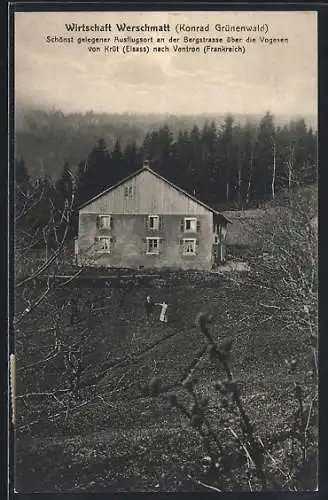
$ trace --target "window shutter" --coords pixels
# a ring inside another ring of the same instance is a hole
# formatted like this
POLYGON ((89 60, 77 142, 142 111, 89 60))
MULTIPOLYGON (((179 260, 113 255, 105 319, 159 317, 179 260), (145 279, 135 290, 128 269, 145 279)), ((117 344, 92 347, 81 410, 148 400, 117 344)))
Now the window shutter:
POLYGON ((146 230, 148 230, 148 216, 145 216, 144 221, 144 225, 146 230))
POLYGON ((110 229, 113 229, 113 218, 114 217, 110 216, 110 229))
POLYGON ((181 219, 180 226, 180 230, 183 234, 184 230, 184 219, 181 219))
POLYGON ((196 228, 197 232, 200 232, 201 228, 200 220, 197 220, 196 224, 196 228))
POLYGON ((98 230, 100 228, 101 224, 101 216, 98 215, 97 218, 97 223, 96 223, 98 230))
POLYGON ((196 242, 196 246, 199 245, 199 240, 197 238, 196 242))
POLYGON ((159 216, 158 227, 159 231, 162 231, 163 229, 163 223, 162 216, 159 216))

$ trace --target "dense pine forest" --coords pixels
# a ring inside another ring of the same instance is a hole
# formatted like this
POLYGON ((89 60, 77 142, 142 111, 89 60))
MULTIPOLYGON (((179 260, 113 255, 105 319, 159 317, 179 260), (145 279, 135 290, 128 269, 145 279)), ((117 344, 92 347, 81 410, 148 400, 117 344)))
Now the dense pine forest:
MULTIPOLYGON (((124 141, 118 136, 111 147, 105 137, 98 137, 86 155, 80 159, 77 166, 66 161, 60 166, 62 173, 57 180, 46 174, 38 179, 39 191, 43 193, 44 214, 48 213, 53 204, 60 208, 66 195, 65 190, 67 175, 70 170, 75 174, 76 189, 75 208, 97 194, 140 168, 144 160, 148 160, 151 168, 182 188, 193 194, 203 201, 218 209, 244 209, 256 207, 264 202, 274 200, 280 193, 288 193, 295 187, 315 183, 317 179, 317 133, 301 118, 284 123, 277 123, 275 117, 269 111, 259 120, 241 120, 231 115, 226 115, 220 123, 213 121, 205 121, 203 125, 177 129, 176 127, 165 123, 146 133, 142 141, 132 140, 128 142, 124 134, 124 141)), ((30 173, 35 171, 34 166, 29 164, 25 158, 16 156, 16 184, 26 186, 36 181, 30 173)))

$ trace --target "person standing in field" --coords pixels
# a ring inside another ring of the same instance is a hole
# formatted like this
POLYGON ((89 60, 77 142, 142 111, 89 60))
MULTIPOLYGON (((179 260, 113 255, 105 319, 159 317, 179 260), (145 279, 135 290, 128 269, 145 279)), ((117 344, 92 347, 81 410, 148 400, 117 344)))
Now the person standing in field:
POLYGON ((168 305, 164 300, 163 303, 159 303, 155 305, 160 305, 162 307, 159 319, 162 322, 168 323, 166 322, 168 321, 167 314, 168 305))
POLYGON ((154 304, 151 297, 148 295, 146 298, 145 304, 145 308, 146 312, 147 320, 149 320, 151 315, 153 311, 154 304))

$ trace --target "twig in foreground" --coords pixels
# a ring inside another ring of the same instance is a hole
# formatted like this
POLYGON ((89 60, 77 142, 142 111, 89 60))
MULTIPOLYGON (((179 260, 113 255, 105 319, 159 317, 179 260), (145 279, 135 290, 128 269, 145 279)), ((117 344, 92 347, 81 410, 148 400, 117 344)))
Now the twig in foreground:
POLYGON ((197 484, 209 489, 213 491, 219 492, 223 492, 220 489, 213 486, 207 484, 199 480, 195 479, 191 476, 188 473, 187 477, 192 481, 197 484))

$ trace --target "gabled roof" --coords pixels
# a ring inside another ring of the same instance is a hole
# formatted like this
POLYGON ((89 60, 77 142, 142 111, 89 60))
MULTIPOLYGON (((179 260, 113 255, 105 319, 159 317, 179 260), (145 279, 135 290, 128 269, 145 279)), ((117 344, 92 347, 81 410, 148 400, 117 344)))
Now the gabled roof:
POLYGON ((186 191, 179 187, 156 172, 147 166, 143 166, 143 167, 131 174, 112 186, 108 188, 80 206, 77 210, 80 210, 96 200, 114 190, 121 185, 145 171, 149 172, 153 175, 160 179, 170 186, 195 202, 202 206, 216 215, 220 216, 229 223, 231 223, 231 221, 221 213, 217 211, 186 191))

